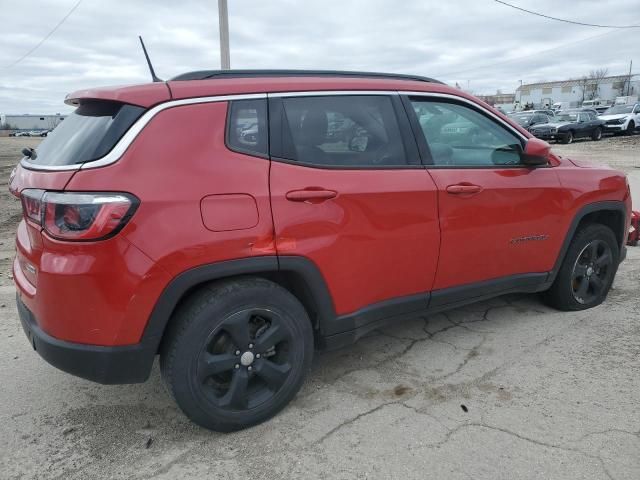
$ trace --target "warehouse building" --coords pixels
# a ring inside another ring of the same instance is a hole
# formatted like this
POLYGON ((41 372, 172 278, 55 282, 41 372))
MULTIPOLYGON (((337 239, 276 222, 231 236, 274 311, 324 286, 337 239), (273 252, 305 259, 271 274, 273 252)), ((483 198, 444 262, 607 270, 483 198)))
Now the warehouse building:
POLYGON ((545 105, 552 105, 557 102, 568 103, 570 107, 580 107, 584 100, 599 99, 613 103, 618 96, 635 95, 640 94, 640 78, 636 75, 619 75, 604 77, 598 80, 590 79, 581 79, 525 84, 516 89, 515 101, 523 105, 532 104, 536 107, 541 107, 545 105))
POLYGON ((4 115, 0 115, 0 123, 4 129, 17 131, 46 130, 50 130, 56 127, 59 123, 63 121, 66 116, 58 114, 52 115, 37 115, 31 114, 15 115, 8 114, 4 115))
POLYGON ((497 106, 508 105, 512 106, 515 102, 516 96, 514 93, 503 93, 499 91, 495 94, 483 95, 477 95, 478 98, 482 100, 486 103, 492 106, 497 106))

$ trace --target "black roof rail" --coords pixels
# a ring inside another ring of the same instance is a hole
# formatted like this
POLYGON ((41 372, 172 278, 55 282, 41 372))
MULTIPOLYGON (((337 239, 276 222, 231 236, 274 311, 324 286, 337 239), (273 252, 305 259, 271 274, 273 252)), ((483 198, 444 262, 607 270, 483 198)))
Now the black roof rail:
POLYGON ((172 81, 178 81, 199 80, 219 78, 240 78, 263 77, 286 77, 290 76, 301 77, 309 76, 314 77, 322 76, 333 77, 379 78, 401 80, 409 80, 433 83, 443 84, 443 82, 430 78, 421 76, 404 74, 372 72, 328 70, 291 70, 283 69, 279 70, 259 69, 248 69, 244 70, 207 70, 187 72, 170 79, 172 81))

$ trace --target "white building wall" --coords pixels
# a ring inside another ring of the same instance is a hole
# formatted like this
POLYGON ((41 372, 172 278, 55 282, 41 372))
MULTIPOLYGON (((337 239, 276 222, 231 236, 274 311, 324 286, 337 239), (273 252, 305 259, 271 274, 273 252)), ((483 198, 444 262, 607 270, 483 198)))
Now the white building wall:
MULTIPOLYGON (((520 100, 521 105, 532 103, 536 106, 539 106, 544 98, 551 98, 553 102, 569 102, 572 107, 576 107, 580 106, 583 100, 583 93, 580 85, 560 86, 552 86, 552 93, 544 93, 544 87, 540 86, 530 87, 528 94, 521 91, 528 89, 527 85, 524 85, 516 91, 516 100, 520 100), (566 90, 570 87, 570 91, 566 90)), ((628 94, 625 90, 613 88, 615 82, 609 81, 599 85, 597 97, 603 100, 608 100, 613 103, 616 97, 628 94)), ((631 80, 630 95, 640 95, 640 80, 631 80)), ((589 94, 584 98, 589 100, 589 94)))
POLYGON ((8 124, 12 129, 23 130, 47 130, 55 128, 66 117, 63 115, 2 115, 1 119, 3 124, 8 124))

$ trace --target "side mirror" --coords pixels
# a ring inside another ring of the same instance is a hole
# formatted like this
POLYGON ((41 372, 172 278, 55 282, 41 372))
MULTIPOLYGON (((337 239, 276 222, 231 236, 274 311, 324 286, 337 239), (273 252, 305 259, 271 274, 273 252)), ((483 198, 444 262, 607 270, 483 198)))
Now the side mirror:
POLYGON ((524 151, 521 155, 521 160, 524 165, 531 166, 537 166, 548 165, 549 161, 548 158, 551 148, 550 144, 537 138, 530 138, 526 143, 524 151))

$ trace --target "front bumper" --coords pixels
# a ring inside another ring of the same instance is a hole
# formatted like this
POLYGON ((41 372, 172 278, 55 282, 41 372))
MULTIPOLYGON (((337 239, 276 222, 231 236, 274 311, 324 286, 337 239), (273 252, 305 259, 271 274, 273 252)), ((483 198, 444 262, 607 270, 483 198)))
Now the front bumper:
POLYGON ((565 135, 561 133, 542 132, 538 132, 532 131, 531 133, 537 138, 545 140, 555 140, 564 138, 565 135))
POLYGON ((33 347, 43 359, 58 369, 82 378, 103 384, 119 384, 140 383, 148 380, 156 352, 156 345, 142 343, 134 345, 112 347, 89 345, 59 340, 45 333, 39 326, 35 318, 17 294, 16 299, 19 317, 26 335, 33 347))
POLYGON ((626 125, 624 124, 605 124, 603 127, 605 132, 622 132, 626 130, 626 125))

